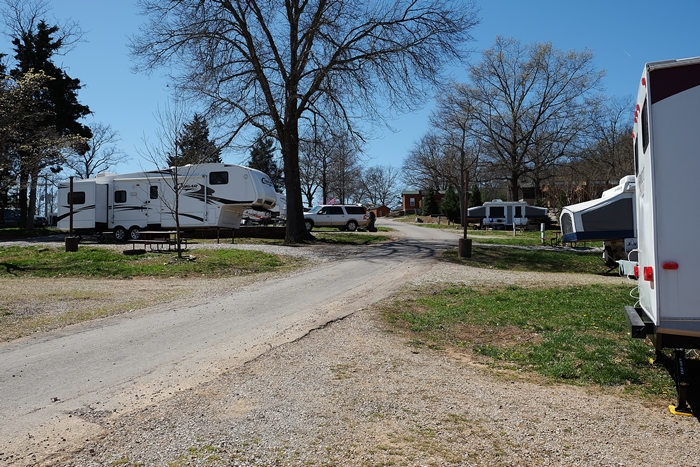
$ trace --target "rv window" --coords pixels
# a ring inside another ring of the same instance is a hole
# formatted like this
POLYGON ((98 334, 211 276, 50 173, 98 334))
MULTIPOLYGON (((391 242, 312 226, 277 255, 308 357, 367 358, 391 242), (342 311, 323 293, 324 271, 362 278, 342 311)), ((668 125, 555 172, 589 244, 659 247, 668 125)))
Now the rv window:
POLYGON ((125 203, 127 199, 127 195, 125 190, 118 190, 114 192, 114 202, 117 203, 125 203))
POLYGON ((489 217, 494 218, 504 218, 505 216, 505 208, 502 206, 498 207, 492 206, 490 208, 490 213, 489 217))
MULTIPOLYGON (((74 205, 85 204, 85 192, 73 192, 72 195, 72 204, 74 205)), ((68 204, 71 204, 71 193, 68 193, 68 204)))
POLYGON ((521 206, 516 206, 515 208, 515 212, 514 217, 521 218, 519 217, 523 217, 521 211, 521 206))
POLYGON ((228 184, 229 180, 229 174, 225 170, 220 172, 211 172, 209 175, 209 183, 212 185, 219 185, 228 184))
POLYGON ((642 125, 642 134, 643 148, 643 152, 646 152, 649 144, 649 124, 647 110, 647 104, 646 99, 641 111, 642 125))
POLYGON ((150 188, 150 199, 154 200, 157 199, 158 199, 158 186, 156 185, 151 185, 150 188))

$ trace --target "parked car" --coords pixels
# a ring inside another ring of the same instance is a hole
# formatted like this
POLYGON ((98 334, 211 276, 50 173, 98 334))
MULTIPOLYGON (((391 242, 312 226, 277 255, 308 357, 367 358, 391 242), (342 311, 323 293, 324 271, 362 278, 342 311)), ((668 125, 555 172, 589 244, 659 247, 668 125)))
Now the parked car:
POLYGON ((42 216, 35 216, 34 221, 34 227, 46 227, 50 224, 47 218, 42 216))
POLYGON ((11 227, 18 227, 20 222, 20 215, 19 210, 6 208, 4 211, 3 221, 0 227, 10 228, 11 227))
POLYGON ((358 227, 365 227, 368 223, 368 217, 366 208, 361 205, 322 205, 313 207, 310 211, 304 213, 304 220, 307 231, 311 231, 315 227, 336 227, 341 230, 355 231, 358 227))

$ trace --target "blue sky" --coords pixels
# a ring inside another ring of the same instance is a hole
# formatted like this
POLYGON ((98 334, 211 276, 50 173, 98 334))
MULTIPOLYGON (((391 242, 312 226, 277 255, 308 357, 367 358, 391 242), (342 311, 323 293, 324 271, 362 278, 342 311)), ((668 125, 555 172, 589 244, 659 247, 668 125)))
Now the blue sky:
MULTIPOLYGON (((581 51, 587 49, 593 51, 596 67, 606 70, 605 86, 607 94, 624 97, 635 95, 644 62, 700 56, 700 29, 697 24, 700 13, 700 0, 591 0, 584 2, 565 0, 477 0, 480 11, 481 24, 473 30, 474 42, 469 45, 475 50, 470 60, 479 61, 479 51, 492 46, 498 35, 516 38, 524 44, 551 41, 557 49, 581 51)), ((133 1, 83 0, 51 0, 51 16, 59 20, 70 18, 79 22, 85 32, 85 40, 66 56, 56 58, 71 77, 80 79, 84 87, 79 94, 80 102, 90 107, 94 114, 87 120, 109 125, 121 135, 119 145, 131 158, 130 163, 117 166, 116 171, 122 173, 152 168, 151 164, 140 159, 136 149, 143 147, 143 137, 152 138, 158 126, 153 115, 168 104, 167 84, 159 77, 132 73, 126 39, 137 32, 141 21, 133 1)), ((386 130, 366 146, 367 165, 391 165, 400 167, 409 149, 428 130, 429 100, 422 111, 400 117, 390 123, 397 133, 386 130)), ((248 154, 230 153, 225 156, 225 162, 244 163, 248 154)), ((455 66, 448 71, 456 77, 464 76, 463 67, 455 66)), ((9 39, 4 39, 0 49, 11 53, 9 39)))

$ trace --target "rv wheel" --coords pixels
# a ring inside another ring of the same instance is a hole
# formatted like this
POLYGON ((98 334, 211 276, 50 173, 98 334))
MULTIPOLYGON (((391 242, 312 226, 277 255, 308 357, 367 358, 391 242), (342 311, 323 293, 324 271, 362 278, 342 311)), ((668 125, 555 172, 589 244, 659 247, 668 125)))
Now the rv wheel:
POLYGON ((122 243, 126 241, 126 239, 127 233, 125 228, 120 226, 118 226, 113 229, 113 234, 115 241, 122 243))
POLYGON ((140 231, 138 227, 132 227, 129 231, 128 237, 129 235, 129 240, 139 240, 140 236, 140 231))

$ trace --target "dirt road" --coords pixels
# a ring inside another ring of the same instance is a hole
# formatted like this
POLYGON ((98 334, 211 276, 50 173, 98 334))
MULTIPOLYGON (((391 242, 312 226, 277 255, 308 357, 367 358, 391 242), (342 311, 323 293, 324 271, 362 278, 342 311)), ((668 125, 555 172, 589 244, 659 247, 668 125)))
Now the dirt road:
POLYGON ((84 442, 95 429, 71 414, 90 406, 106 413, 127 413, 168 398, 175 392, 193 388, 286 342, 294 341, 313 329, 375 303, 396 290, 442 248, 456 241, 452 233, 409 227, 402 241, 371 247, 343 261, 332 261, 296 274, 254 283, 229 293, 212 296, 194 294, 185 300, 14 341, 0 346, 0 380, 3 396, 0 400, 0 459, 12 456, 13 461, 33 463, 61 445, 68 446, 84 442))

